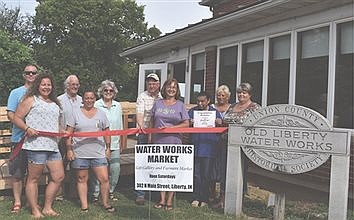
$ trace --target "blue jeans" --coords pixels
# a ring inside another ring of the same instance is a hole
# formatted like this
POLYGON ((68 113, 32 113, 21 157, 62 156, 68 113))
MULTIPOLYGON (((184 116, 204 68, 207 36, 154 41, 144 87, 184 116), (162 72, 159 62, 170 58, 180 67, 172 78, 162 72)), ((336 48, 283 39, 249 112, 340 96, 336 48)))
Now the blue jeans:
MULTIPOLYGON (((117 150, 111 150, 111 156, 109 160, 109 178, 110 188, 109 192, 112 193, 113 193, 117 185, 119 179, 120 173, 120 151, 119 149, 117 150)), ((96 175, 90 175, 90 188, 92 192, 92 196, 94 197, 98 197, 100 192, 99 183, 99 182, 95 176, 96 175)))
MULTIPOLYGON (((138 146, 140 144, 148 144, 148 135, 144 134, 139 134, 137 138, 137 142, 138 146)), ((136 190, 135 193, 136 193, 136 197, 139 198, 144 198, 145 194, 145 192, 141 190, 136 190)))

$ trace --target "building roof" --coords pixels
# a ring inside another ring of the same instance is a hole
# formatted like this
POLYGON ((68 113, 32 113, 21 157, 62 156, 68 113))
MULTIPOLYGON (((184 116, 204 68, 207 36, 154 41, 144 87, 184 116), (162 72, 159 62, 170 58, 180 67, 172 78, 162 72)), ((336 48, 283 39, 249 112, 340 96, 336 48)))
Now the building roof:
POLYGON ((216 18, 210 18, 164 35, 155 39, 124 50, 120 55, 137 58, 142 58, 152 56, 170 51, 174 48, 182 48, 206 41, 215 39, 243 32, 278 21, 284 20, 296 16, 301 16, 343 5, 353 3, 353 0, 269 0, 216 18))
POLYGON ((211 6, 213 2, 216 2, 213 0, 203 0, 198 4, 205 6, 211 6))

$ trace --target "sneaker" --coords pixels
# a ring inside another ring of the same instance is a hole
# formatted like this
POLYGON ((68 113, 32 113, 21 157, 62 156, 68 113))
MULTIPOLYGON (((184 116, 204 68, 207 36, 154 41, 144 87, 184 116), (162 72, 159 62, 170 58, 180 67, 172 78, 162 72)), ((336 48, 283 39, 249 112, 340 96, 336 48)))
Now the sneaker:
POLYGON ((55 201, 63 201, 64 199, 63 195, 59 195, 55 197, 55 201))
POLYGON ((92 202, 94 203, 98 203, 99 202, 99 198, 95 196, 92 197, 92 202))
POLYGON ((144 197, 137 197, 135 201, 136 205, 144 205, 145 204, 145 200, 144 197))
POLYGON ((201 202, 200 205, 200 207, 203 207, 208 206, 208 203, 204 202, 201 202))
POLYGON ((195 200, 193 202, 192 200, 191 206, 194 207, 199 207, 199 201, 195 200))
POLYGON ((112 201, 118 201, 118 198, 113 195, 115 194, 111 193, 110 192, 109 196, 112 201))

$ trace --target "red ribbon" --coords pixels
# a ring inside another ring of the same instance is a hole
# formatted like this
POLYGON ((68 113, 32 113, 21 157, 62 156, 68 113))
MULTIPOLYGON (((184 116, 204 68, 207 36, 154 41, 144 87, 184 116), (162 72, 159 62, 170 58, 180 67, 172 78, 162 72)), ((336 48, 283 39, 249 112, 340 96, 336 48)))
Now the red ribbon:
POLYGON ((132 135, 140 133, 141 134, 162 133, 221 133, 227 130, 229 128, 225 127, 219 127, 215 128, 155 128, 143 129, 133 128, 122 130, 111 130, 107 131, 91 132, 80 132, 74 133, 69 136, 78 137, 92 137, 107 136, 132 135))
MULTIPOLYGON (((133 128, 121 130, 112 130, 93 132, 77 132, 70 134, 64 133, 48 132, 42 131, 38 131, 38 136, 57 137, 70 137, 68 136, 77 137, 88 137, 111 136, 117 136, 124 135, 122 136, 138 134, 165 133, 221 133, 227 131, 228 127, 216 127, 214 128, 155 128, 143 129, 133 128)), ((25 135, 21 140, 16 146, 13 150, 9 160, 13 160, 17 156, 21 149, 25 139, 25 135)))

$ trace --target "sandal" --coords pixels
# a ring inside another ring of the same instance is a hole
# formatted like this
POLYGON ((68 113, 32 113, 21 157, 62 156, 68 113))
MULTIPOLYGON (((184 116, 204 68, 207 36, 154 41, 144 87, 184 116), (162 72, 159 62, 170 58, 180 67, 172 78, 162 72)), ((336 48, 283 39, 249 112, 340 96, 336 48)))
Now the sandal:
POLYGON ((89 209, 87 208, 81 208, 80 213, 88 213, 89 209))
POLYGON ((117 210, 112 206, 107 206, 109 207, 105 207, 105 210, 109 213, 113 213, 117 210))
POLYGON ((173 210, 173 205, 166 205, 165 208, 166 211, 170 211, 173 210))
POLYGON ((21 204, 14 204, 11 209, 11 213, 16 214, 18 214, 20 212, 21 208, 21 204))
POLYGON ((42 211, 43 215, 47 217, 59 217, 60 215, 60 214, 56 212, 53 210, 52 210, 48 212, 47 212, 43 210, 42 211))
POLYGON ((156 203, 154 206, 154 208, 159 209, 161 209, 165 207, 165 204, 160 203, 156 203))

